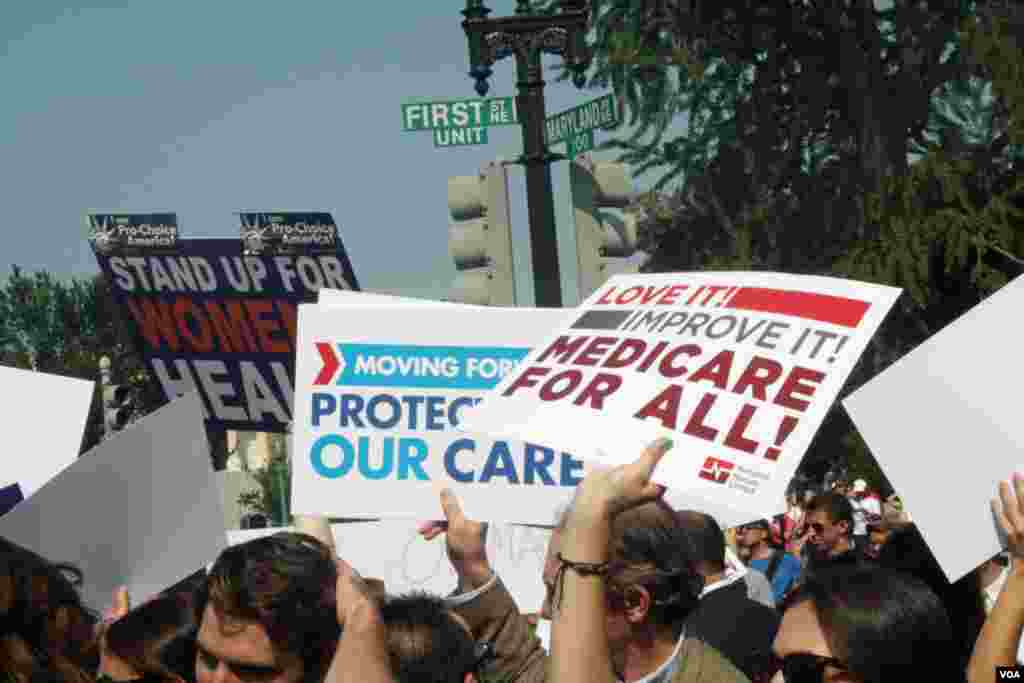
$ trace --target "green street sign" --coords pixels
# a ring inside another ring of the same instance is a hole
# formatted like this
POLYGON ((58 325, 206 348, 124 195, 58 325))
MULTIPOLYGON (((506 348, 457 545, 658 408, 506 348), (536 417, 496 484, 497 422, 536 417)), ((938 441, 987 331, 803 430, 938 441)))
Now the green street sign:
POLYGON ((472 99, 402 104, 403 131, 411 131, 445 129, 478 128, 501 125, 515 125, 519 123, 514 97, 484 99, 476 98, 472 99))
POLYGON ((615 96, 611 93, 594 100, 555 115, 546 118, 546 135, 548 144, 553 144, 565 141, 586 131, 592 131, 598 128, 607 128, 616 125, 619 121, 619 112, 615 96))
POLYGON ((595 147, 595 138, 593 130, 587 130, 572 137, 566 140, 567 146, 567 156, 573 158, 580 154, 590 151, 595 147))
POLYGON ((484 145, 488 144, 487 128, 481 127, 473 128, 441 128, 433 130, 434 147, 447 147, 477 145, 484 145))

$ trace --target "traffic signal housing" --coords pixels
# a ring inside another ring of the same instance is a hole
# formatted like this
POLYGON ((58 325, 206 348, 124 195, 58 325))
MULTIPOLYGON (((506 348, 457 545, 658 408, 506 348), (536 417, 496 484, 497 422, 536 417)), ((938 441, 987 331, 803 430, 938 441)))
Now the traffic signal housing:
POLYGON ((628 258, 636 253, 637 237, 637 222, 636 215, 623 209, 633 202, 635 195, 626 165, 618 162, 593 162, 589 155, 584 154, 569 162, 578 266, 578 290, 581 303, 614 274, 637 271, 638 265, 628 258))
POLYGON ((452 220, 449 231, 449 250, 458 271, 448 300, 465 304, 488 306, 514 306, 517 300, 515 283, 507 170, 502 162, 490 162, 483 167, 478 175, 450 177, 448 183, 448 205, 452 220))
POLYGON ((132 389, 126 385, 108 385, 103 387, 104 417, 105 430, 107 434, 123 429, 130 421, 134 411, 134 399, 132 389))

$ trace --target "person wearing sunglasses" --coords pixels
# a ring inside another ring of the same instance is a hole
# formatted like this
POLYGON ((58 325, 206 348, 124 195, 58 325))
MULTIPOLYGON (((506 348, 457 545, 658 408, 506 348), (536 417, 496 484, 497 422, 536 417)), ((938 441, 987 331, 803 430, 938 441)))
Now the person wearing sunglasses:
POLYGON ((779 671, 772 680, 788 683, 889 683, 912 680, 962 682, 965 674, 958 658, 949 618, 938 597, 921 581, 905 573, 862 566, 840 566, 821 571, 810 578, 790 597, 773 647, 779 671))
POLYGON ((864 548, 856 545, 852 537, 854 514, 851 504, 846 496, 832 492, 817 495, 808 504, 805 524, 807 557, 802 579, 816 572, 840 565, 860 564, 864 562, 864 548))

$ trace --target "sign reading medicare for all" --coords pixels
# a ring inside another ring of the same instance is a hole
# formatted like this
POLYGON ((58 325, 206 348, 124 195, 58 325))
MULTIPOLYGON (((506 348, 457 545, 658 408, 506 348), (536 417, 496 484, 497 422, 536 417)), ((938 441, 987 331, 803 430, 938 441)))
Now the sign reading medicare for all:
MULTIPOLYGON (((432 455, 430 433, 457 429, 467 409, 473 406, 524 358, 530 349, 370 344, 314 343, 322 363, 311 393, 310 419, 313 430, 332 430, 316 438, 308 453, 313 470, 321 477, 334 480, 357 475, 368 480, 391 479, 429 481, 427 461, 432 455)), ((496 480, 514 484, 573 487, 583 479, 583 463, 569 455, 537 444, 521 443, 522 454, 513 454, 510 441, 493 441, 487 453, 477 454, 477 439, 460 435, 445 442, 441 456, 445 473, 455 482, 485 484, 496 480)))

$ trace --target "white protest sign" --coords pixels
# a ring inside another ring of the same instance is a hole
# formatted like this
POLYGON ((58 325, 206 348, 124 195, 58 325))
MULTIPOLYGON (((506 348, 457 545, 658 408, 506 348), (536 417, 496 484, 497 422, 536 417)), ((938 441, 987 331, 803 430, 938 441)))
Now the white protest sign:
MULTIPOLYGON (((390 594, 399 594, 414 590, 422 590, 445 597, 457 587, 457 577, 447 558, 443 537, 429 542, 420 538, 414 524, 408 521, 386 520, 378 522, 350 522, 331 526, 339 556, 345 559, 363 576, 383 580, 390 594)), ((544 598, 542 575, 546 549, 551 532, 546 529, 509 525, 490 525, 488 532, 488 556, 493 569, 501 578, 523 612, 539 611, 544 598)), ((228 531, 229 543, 236 544, 291 528, 280 528, 228 531)))
POLYGON ((49 560, 73 562, 84 571, 83 599, 94 608, 105 608, 115 587, 125 584, 136 601, 144 600, 191 574, 217 556, 226 544, 220 489, 211 468, 199 395, 190 393, 137 422, 90 451, 52 479, 33 496, 0 519, 0 536, 33 550, 49 560))
POLYGON ((1016 331, 1024 300, 1024 276, 1013 281, 903 357, 842 402, 950 580, 954 582, 1002 549, 988 501, 998 496, 998 481, 1011 478, 1024 462, 1024 435, 1019 388, 1024 376, 1020 363, 1021 343, 1016 331))
POLYGON ((455 306, 403 306, 349 307, 300 305, 292 479, 292 512, 335 517, 380 517, 434 519, 442 517, 438 489, 452 488, 469 517, 501 523, 552 524, 555 509, 569 500, 584 474, 584 464, 567 451, 557 452, 538 444, 489 439, 455 430, 466 414, 537 342, 555 328, 565 313, 556 309, 476 309, 470 312, 455 306))
POLYGON ((748 515, 767 516, 777 511, 786 487, 820 423, 866 344, 899 294, 897 289, 838 279, 759 272, 719 272, 618 275, 598 290, 579 308, 567 313, 563 327, 541 344, 467 416, 463 428, 500 437, 532 440, 559 448, 574 447, 578 455, 617 465, 635 459, 644 445, 664 435, 676 444, 654 475, 660 483, 748 515))
MULTIPOLYGON (((785 501, 780 497, 768 511, 755 514, 748 512, 735 510, 720 501, 693 495, 681 490, 671 489, 665 495, 665 500, 677 510, 695 509, 714 517, 723 528, 736 526, 749 522, 762 515, 771 516, 785 511, 785 501)), ((388 305, 445 306, 451 309, 470 309, 479 310, 480 307, 367 293, 336 290, 320 290, 320 306, 367 306, 388 305)), ((530 344, 531 348, 550 334, 550 330, 538 330, 540 335, 530 344)), ((592 463, 584 463, 584 472, 599 464, 592 463)), ((541 310, 550 316, 550 309, 516 309, 520 310, 541 310)))
POLYGON ((0 486, 17 484, 22 497, 27 498, 77 458, 90 408, 94 387, 94 382, 0 366, 0 386, 4 387, 0 399, 0 413, 3 417, 5 450, 0 486))

